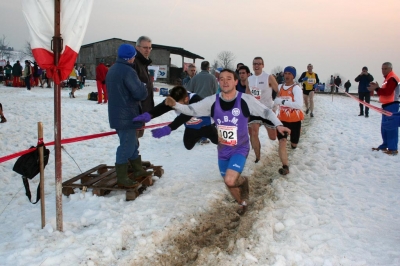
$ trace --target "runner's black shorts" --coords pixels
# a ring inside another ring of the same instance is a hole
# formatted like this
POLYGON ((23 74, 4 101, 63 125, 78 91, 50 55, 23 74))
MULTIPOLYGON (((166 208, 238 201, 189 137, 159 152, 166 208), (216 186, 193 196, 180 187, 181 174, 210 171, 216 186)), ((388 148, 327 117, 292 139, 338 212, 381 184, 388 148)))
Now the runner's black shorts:
POLYGON ((77 80, 75 79, 69 79, 69 87, 74 88, 78 87, 77 86, 77 80))
POLYGON ((312 90, 307 90, 303 89, 303 93, 304 95, 308 95, 311 93, 309 92, 314 92, 315 91, 314 87, 312 90))
MULTIPOLYGON (((295 122, 288 122, 282 121, 283 126, 284 126, 290 129, 291 131, 290 135, 290 139, 291 143, 296 144, 298 144, 300 138, 301 126, 301 121, 295 122)), ((277 136, 278 138, 278 140, 285 138, 287 138, 286 137, 278 132, 277 136)))
POLYGON ((273 129, 277 128, 275 126, 270 120, 262 118, 263 117, 256 116, 252 116, 250 115, 248 123, 250 124, 254 123, 258 123, 262 124, 267 127, 269 128, 273 128, 273 129))

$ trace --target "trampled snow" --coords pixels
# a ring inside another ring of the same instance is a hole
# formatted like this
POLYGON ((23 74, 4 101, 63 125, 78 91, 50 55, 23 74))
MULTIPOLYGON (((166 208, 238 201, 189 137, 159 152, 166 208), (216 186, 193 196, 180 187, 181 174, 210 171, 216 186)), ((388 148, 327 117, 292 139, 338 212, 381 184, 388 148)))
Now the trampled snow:
MULTIPOLYGON (((317 94, 315 98, 315 118, 306 117, 298 149, 289 151, 290 175, 265 176, 273 181, 265 190, 270 190, 263 199, 265 207, 256 213, 250 209, 240 220, 247 220, 249 215, 255 215, 256 219, 248 236, 234 241, 232 253, 221 250, 208 253, 207 265, 400 265, 400 188, 399 157, 371 151, 381 143, 380 130, 381 115, 371 110, 369 118, 358 117, 358 103, 348 97, 317 94)), ((196 145, 191 151, 185 150, 182 141, 184 127, 161 139, 154 139, 148 129, 140 140, 141 157, 155 165, 162 165, 165 172, 161 178, 154 177, 155 183, 134 201, 125 202, 125 192, 113 192, 103 197, 93 196, 90 189, 85 193, 77 189, 70 197, 63 196, 63 232, 56 231, 54 161, 54 146, 49 146, 51 154, 45 173, 46 227, 41 229, 40 204, 33 205, 27 200, 20 175, 12 171, 16 159, 0 164, 0 265, 159 265, 150 263, 152 257, 169 254, 161 247, 180 231, 187 230, 201 219, 201 215, 210 211, 214 203, 231 201, 218 170, 216 145, 196 145)), ((53 90, 34 87, 31 92, 23 88, 13 88, 0 86, 0 97, 8 123, 0 124, 0 157, 33 147, 37 141, 37 122, 44 122, 44 142, 53 141, 53 90)), ((109 127, 106 105, 87 100, 87 93, 96 90, 94 81, 88 81, 89 86, 76 92, 77 99, 69 99, 67 89, 62 89, 62 139, 111 131, 109 127)), ((114 165, 118 137, 114 135, 65 145, 62 155, 62 176, 65 181, 99 164, 114 165)), ((269 141, 265 129, 260 129, 262 159, 258 164, 254 163, 254 151, 250 151, 244 174, 249 175, 273 167, 274 174, 279 169, 266 158, 277 158, 277 141, 269 141)), ((172 121, 177 114, 171 112, 148 123, 153 124, 172 121)), ((39 176, 31 180, 31 191, 35 197, 39 176)), ((164 99, 156 93, 155 102, 159 103, 164 99)), ((157 87, 172 87, 158 82, 157 87)))

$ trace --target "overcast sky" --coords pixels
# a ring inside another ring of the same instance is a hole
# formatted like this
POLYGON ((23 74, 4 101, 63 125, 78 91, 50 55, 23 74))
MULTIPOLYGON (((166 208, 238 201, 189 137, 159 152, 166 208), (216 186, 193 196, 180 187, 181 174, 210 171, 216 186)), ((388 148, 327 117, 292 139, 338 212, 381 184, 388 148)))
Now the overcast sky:
MULTIPOLYGON (((368 66, 370 72, 380 84, 383 80, 380 68, 382 63, 388 61, 393 63, 394 71, 400 74, 400 0, 388 0, 384 2, 376 0, 301 0, 272 1, 266 0, 208 0, 196 1, 184 0, 170 1, 152 0, 146 1, 110 0, 95 0, 88 27, 83 43, 86 44, 111 38, 118 38, 135 41, 140 35, 148 35, 156 44, 180 47, 202 56, 211 63, 216 59, 218 53, 222 51, 232 51, 236 57, 235 63, 242 62, 251 67, 252 59, 256 56, 263 56, 267 73, 277 66, 293 65, 297 68, 298 76, 305 70, 308 63, 312 63, 315 71, 324 83, 333 73, 339 73, 356 85, 354 78, 360 73, 363 66, 368 66)), ((23 49, 29 38, 28 29, 21 10, 21 0, 1 1, 0 34, 5 36, 8 44, 16 49, 23 49)), ((173 55, 171 62, 181 67, 181 58, 173 55)), ((201 59, 195 62, 199 66, 201 59)), ((192 59, 185 59, 187 63, 192 59)))

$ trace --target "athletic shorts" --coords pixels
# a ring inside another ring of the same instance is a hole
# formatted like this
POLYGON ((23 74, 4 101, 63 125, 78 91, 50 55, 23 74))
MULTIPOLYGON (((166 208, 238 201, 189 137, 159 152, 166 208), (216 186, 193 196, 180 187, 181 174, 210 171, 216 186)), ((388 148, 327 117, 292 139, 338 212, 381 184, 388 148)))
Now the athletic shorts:
POLYGON ((307 90, 303 89, 303 94, 305 95, 309 95, 311 91, 312 92, 316 90, 314 88, 311 90, 307 90))
POLYGON ((218 162, 220 173, 222 177, 225 177, 227 169, 230 169, 240 173, 242 173, 243 170, 246 162, 246 157, 240 154, 235 154, 228 160, 218 160, 218 162))
MULTIPOLYGON (((296 144, 298 144, 300 136, 301 126, 301 121, 295 122, 289 122, 281 121, 283 125, 291 130, 290 139, 291 143, 296 144)), ((288 137, 286 137, 278 132, 277 136, 279 140, 288 137)))
POLYGON ((252 116, 250 115, 248 124, 250 124, 257 123, 262 124, 267 127, 270 128, 274 129, 276 128, 275 126, 270 120, 262 118, 263 117, 256 116, 252 116))
POLYGON ((74 88, 78 87, 77 86, 77 80, 75 79, 69 79, 69 87, 74 88))

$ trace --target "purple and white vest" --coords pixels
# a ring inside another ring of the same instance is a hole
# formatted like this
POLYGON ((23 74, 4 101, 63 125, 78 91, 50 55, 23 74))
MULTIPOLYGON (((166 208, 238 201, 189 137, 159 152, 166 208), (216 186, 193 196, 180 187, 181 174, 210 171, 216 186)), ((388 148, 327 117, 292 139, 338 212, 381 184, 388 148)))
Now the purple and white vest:
POLYGON ((216 99, 213 119, 214 119, 217 129, 219 138, 224 139, 218 143, 218 159, 223 160, 228 160, 235 154, 240 154, 247 157, 249 152, 250 147, 249 143, 248 126, 248 118, 244 116, 241 107, 241 99, 242 93, 238 92, 235 102, 234 106, 231 110, 225 111, 221 108, 220 101, 223 101, 220 98, 220 94, 216 94, 216 99))

